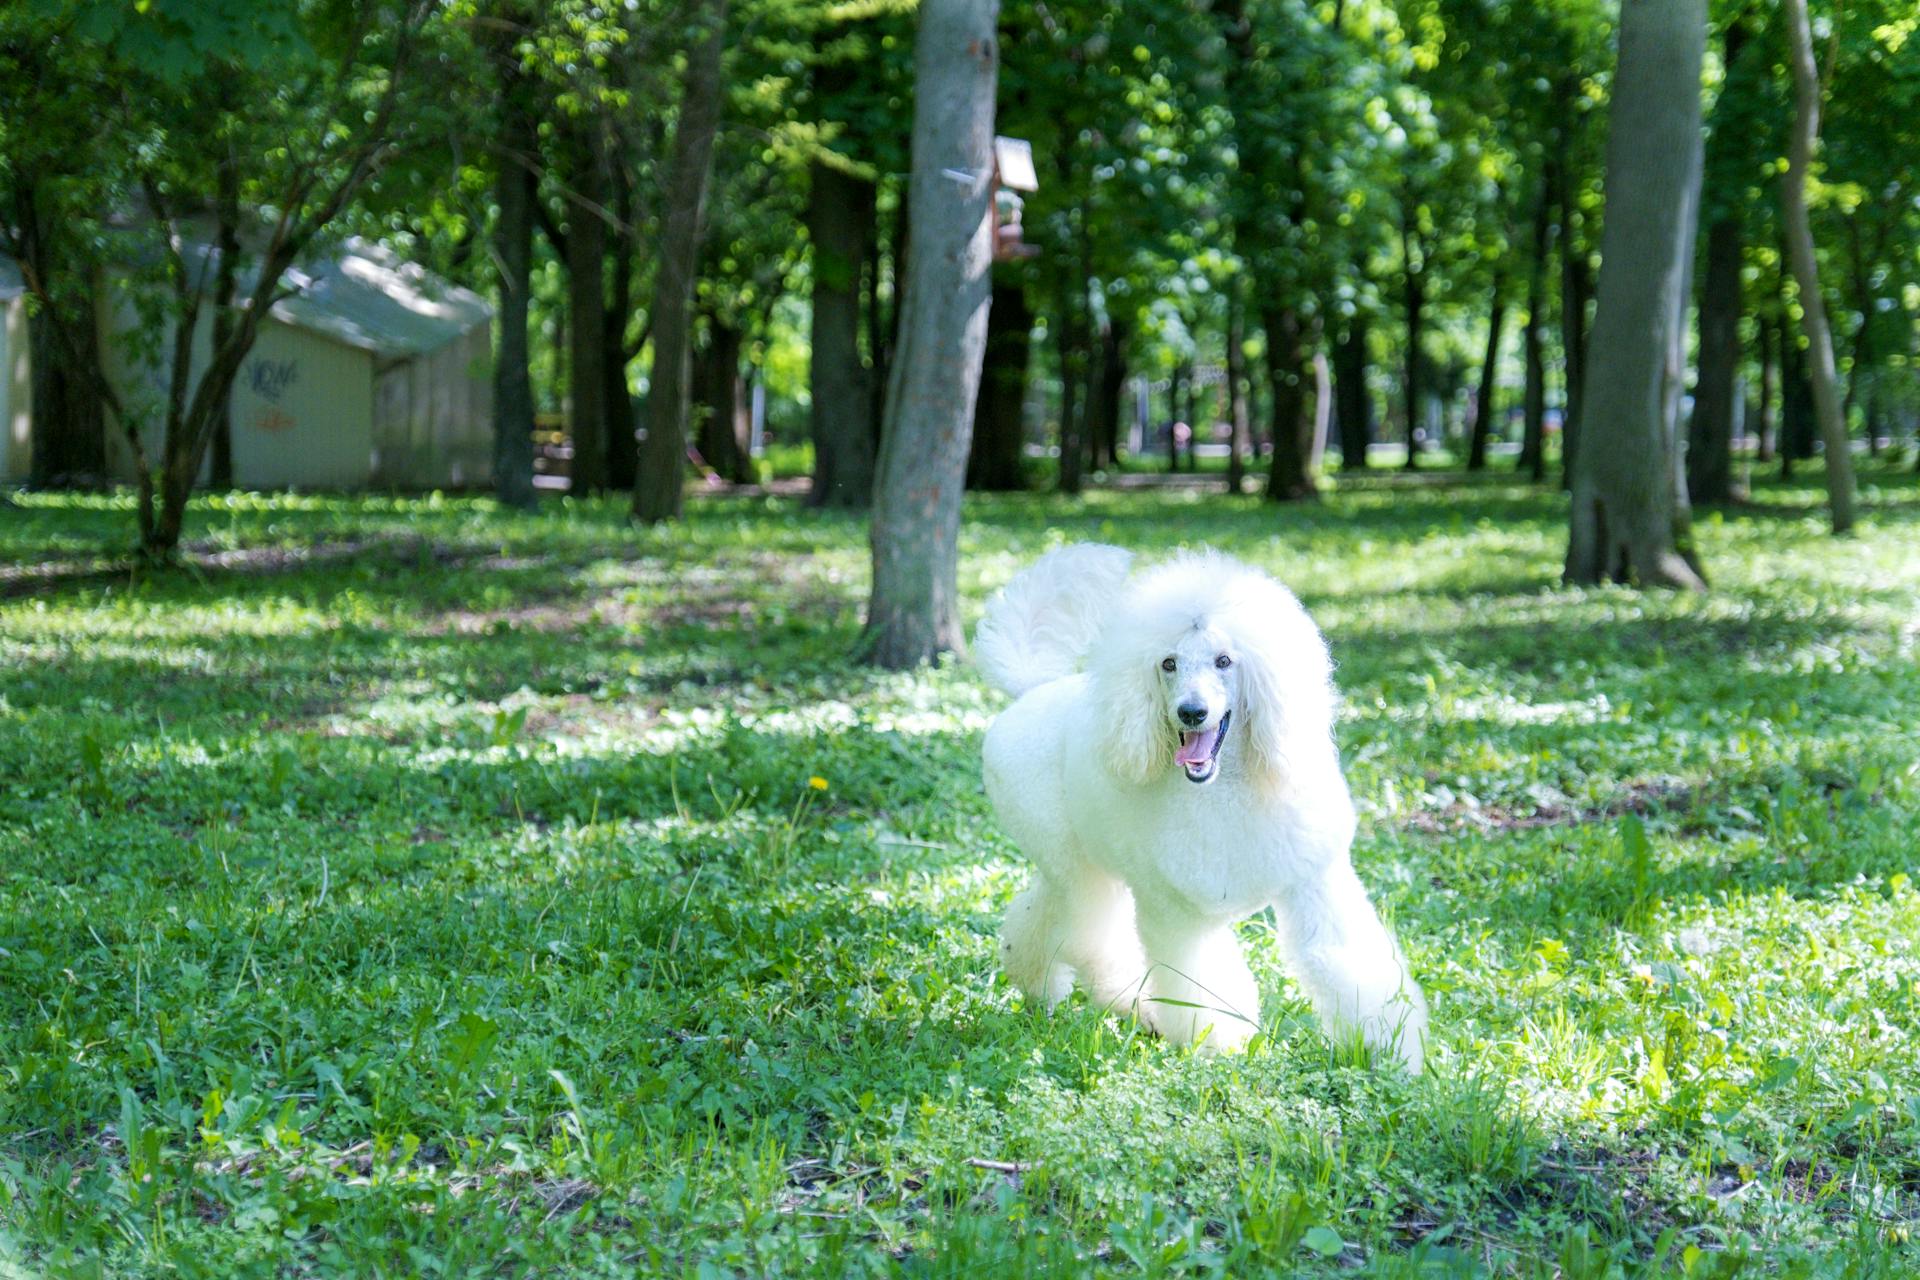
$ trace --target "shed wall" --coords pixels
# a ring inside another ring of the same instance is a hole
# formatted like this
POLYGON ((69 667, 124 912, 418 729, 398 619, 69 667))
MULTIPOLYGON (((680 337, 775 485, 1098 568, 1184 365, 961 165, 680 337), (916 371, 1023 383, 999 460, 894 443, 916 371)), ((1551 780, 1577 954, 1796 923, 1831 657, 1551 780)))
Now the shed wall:
POLYGON ((0 440, 0 483, 23 484, 31 475, 31 373, 29 361, 30 348, 24 295, 0 301, 0 432, 4 432, 4 440, 0 440))
POLYGON ((231 397, 234 483, 251 489, 364 487, 368 482, 373 453, 371 440, 373 361, 371 354, 306 330, 268 320, 240 368, 231 397))

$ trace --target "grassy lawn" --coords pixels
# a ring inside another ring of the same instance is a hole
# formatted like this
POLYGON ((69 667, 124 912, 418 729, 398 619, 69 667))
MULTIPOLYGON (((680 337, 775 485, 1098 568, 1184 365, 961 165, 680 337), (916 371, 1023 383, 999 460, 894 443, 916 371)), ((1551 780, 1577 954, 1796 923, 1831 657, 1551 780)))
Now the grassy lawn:
POLYGON ((1703 598, 1557 587, 1565 503, 1512 486, 1362 483, 1298 511, 1176 490, 970 502, 962 570, 969 610, 1054 540, 1103 538, 1151 552, 1208 542, 1265 565, 1295 587, 1331 636, 1345 702, 1340 741, 1363 821, 1356 860, 1434 1001, 1429 1074, 1375 1073, 1329 1045, 1276 961, 1268 921, 1243 926, 1271 1021, 1245 1057, 1195 1058, 1076 1003, 1049 1020, 1026 1008, 994 970, 997 915, 1025 874, 980 795, 977 739, 1000 703, 965 664, 899 677, 851 667, 866 573, 865 526, 778 500, 700 500, 684 528, 633 533, 618 502, 503 517, 486 502, 238 498, 196 515, 197 569, 135 576, 100 554, 131 539, 125 502, 23 494, 0 521, 0 1276, 1329 1274, 1434 1275, 1916 1275, 1920 1261, 1920 856, 1920 491, 1910 476, 1870 471, 1862 536, 1825 538, 1812 488, 1764 490, 1758 507, 1700 518, 1714 591, 1703 598))

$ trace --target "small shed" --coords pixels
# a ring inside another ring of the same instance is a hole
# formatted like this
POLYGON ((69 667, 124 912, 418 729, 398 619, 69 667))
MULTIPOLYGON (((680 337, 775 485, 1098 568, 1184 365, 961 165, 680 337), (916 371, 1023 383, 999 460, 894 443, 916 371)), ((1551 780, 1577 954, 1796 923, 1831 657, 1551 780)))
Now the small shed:
MULTIPOLYGON (((235 380, 231 401, 233 480, 242 488, 461 488, 487 484, 492 458, 491 307, 480 295, 448 283, 377 244, 352 238, 330 253, 288 271, 282 286, 291 292, 271 308, 235 380)), ((148 458, 158 461, 171 335, 145 329, 132 299, 110 272, 100 299, 98 321, 105 372, 124 401, 145 413, 148 458)), ((201 316, 193 344, 192 375, 197 380, 210 360, 212 319, 209 308, 201 316)), ((136 470, 122 432, 107 430, 110 469, 130 482, 136 470)), ((24 479, 25 465, 8 456, 6 479, 24 479)), ((252 288, 250 273, 242 272, 240 288, 252 288)), ((202 244, 195 249, 204 260, 212 251, 202 244)))

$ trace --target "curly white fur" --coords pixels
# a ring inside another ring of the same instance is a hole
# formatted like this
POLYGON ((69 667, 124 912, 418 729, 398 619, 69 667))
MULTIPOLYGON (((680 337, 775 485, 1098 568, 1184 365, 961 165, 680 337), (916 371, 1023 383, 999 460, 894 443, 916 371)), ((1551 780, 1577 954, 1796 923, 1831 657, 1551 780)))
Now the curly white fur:
POLYGON ((1079 982, 1102 1007, 1131 1008, 1170 1040, 1224 1050, 1242 1047, 1259 1026, 1258 991, 1233 930, 1235 922, 1272 904, 1291 969, 1332 1033, 1353 1033, 1417 1071, 1424 1059, 1425 1000, 1350 865, 1355 818, 1334 747, 1331 666, 1321 634, 1292 595, 1264 574, 1216 553, 1187 554, 1130 577, 1126 551, 1091 545, 1055 550, 1010 583, 979 628, 976 651, 992 680, 1019 698, 989 729, 984 749, 986 786, 1003 826, 1035 866, 1031 884, 1010 906, 1001 938, 1002 964, 1027 995, 1051 1008, 1079 982))

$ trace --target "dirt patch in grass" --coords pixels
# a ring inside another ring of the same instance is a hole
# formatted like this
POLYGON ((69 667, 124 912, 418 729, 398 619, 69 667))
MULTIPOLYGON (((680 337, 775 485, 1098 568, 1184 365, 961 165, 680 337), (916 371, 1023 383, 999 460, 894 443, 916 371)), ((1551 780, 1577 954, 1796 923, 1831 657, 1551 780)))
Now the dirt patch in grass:
POLYGON ((1659 813, 1683 812, 1702 803, 1705 789, 1677 778, 1663 777, 1628 782, 1603 804, 1585 807, 1558 793, 1542 794, 1532 808, 1469 803, 1459 799, 1410 814, 1401 822, 1404 828, 1426 834, 1452 834, 1468 830, 1487 832, 1512 832, 1607 821, 1628 814, 1643 816, 1659 813))

